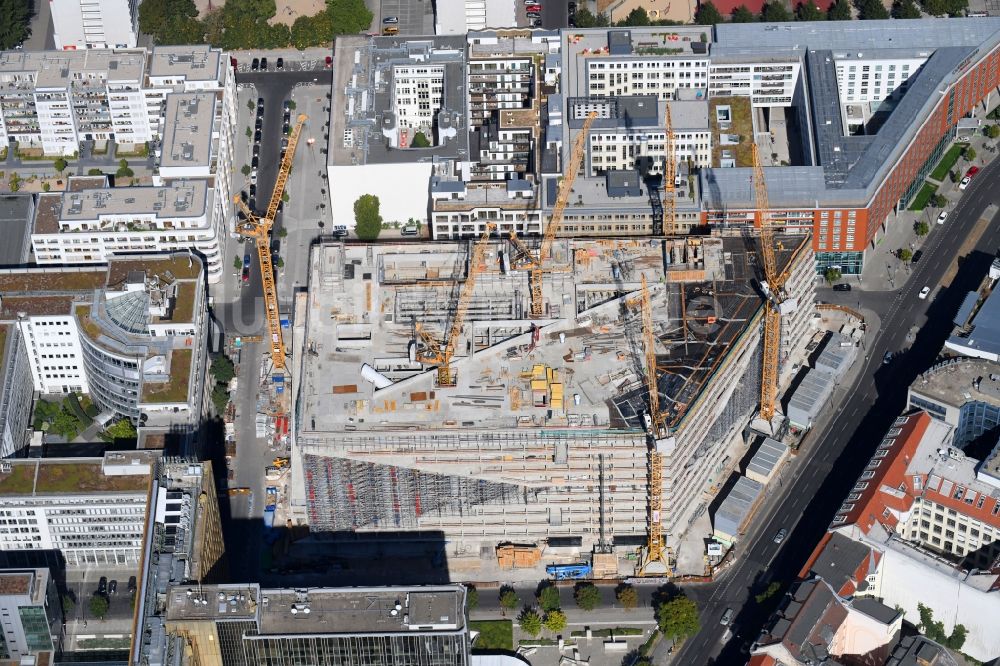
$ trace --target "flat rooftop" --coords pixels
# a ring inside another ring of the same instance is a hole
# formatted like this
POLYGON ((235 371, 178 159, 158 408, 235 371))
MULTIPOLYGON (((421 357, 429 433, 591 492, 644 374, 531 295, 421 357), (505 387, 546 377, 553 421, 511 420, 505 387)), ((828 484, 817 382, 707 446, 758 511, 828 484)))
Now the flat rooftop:
POLYGON ((35 267, 0 269, 0 295, 5 301, 12 297, 36 298, 43 295, 57 296, 62 295, 71 296, 87 294, 88 298, 94 290, 106 287, 114 288, 123 286, 129 274, 138 271, 169 284, 179 281, 200 279, 202 271, 201 261, 197 257, 184 253, 173 255, 158 254, 111 258, 107 265, 98 267, 35 267))
POLYGON ((0 266, 15 266, 27 263, 30 253, 30 236, 31 220, 33 216, 33 204, 31 195, 17 194, 5 194, 0 197, 0 228, 4 241, 0 246, 0 266))
POLYGON ((222 57, 221 50, 213 48, 207 45, 183 45, 179 46, 157 46, 153 48, 149 58, 149 77, 171 77, 182 78, 188 81, 219 81, 222 75, 220 64, 222 57))
MULTIPOLYGON (((36 212, 34 230, 35 234, 72 233, 77 231, 68 223, 87 222, 132 215, 153 216, 160 219, 195 218, 207 215, 208 184, 204 179, 175 181, 165 186, 90 189, 66 193, 41 195, 36 212)), ((83 233, 93 233, 92 229, 83 233)))
POLYGON ((955 357, 940 362, 918 376, 910 387, 910 391, 929 397, 938 402, 958 408, 969 402, 982 402, 989 405, 1000 407, 1000 366, 995 362, 982 359, 963 357, 955 357))
POLYGON ((93 85, 99 86, 107 82, 142 83, 147 58, 145 50, 122 50, 94 49, 71 51, 34 51, 12 50, 0 52, 0 81, 11 81, 16 75, 27 75, 37 88, 48 88, 63 89, 71 87, 78 88, 93 85))
POLYGON ((105 474, 101 459, 42 459, 30 461, 9 460, 10 472, 0 472, 0 496, 43 496, 73 494, 146 494, 150 479, 149 474, 133 474, 113 475, 105 474))
POLYGON ((209 167, 211 160, 212 130, 217 108, 222 107, 215 92, 201 92, 199 93, 173 93, 166 96, 166 114, 163 129, 162 155, 160 162, 160 167, 209 167))
MULTIPOLYGON (((458 376, 456 388, 439 388, 434 363, 410 360, 429 352, 414 337, 442 340, 458 298, 457 275, 463 284, 470 243, 347 245, 332 243, 315 247, 310 260, 310 294, 301 403, 306 431, 336 433, 406 428, 518 428, 568 426, 641 430, 647 395, 641 344, 630 343, 626 330, 639 335, 638 295, 642 276, 650 286, 659 364, 661 401, 671 424, 677 426, 708 380, 719 370, 731 346, 756 322, 762 303, 753 286, 757 259, 738 236, 673 241, 666 253, 660 240, 613 242, 556 240, 552 252, 554 270, 543 278, 544 319, 530 320, 530 292, 526 271, 501 273, 498 254, 510 252, 508 241, 489 240, 451 366, 458 376), (675 263, 664 265, 664 255, 675 257, 675 263)), ((805 237, 785 237, 778 263, 787 263, 805 237)))

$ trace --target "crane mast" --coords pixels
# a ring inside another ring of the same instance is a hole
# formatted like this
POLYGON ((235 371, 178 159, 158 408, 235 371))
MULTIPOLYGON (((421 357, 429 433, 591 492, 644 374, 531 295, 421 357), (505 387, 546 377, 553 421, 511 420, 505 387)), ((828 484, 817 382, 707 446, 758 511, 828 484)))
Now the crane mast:
POLYGON ((534 255, 513 230, 510 235, 510 239, 518 251, 518 259, 517 268, 526 268, 529 272, 529 283, 531 295, 531 318, 536 319, 543 317, 542 277, 545 265, 549 260, 554 239, 562 220, 575 179, 583 161, 587 136, 592 125, 597 116, 597 112, 589 112, 575 139, 568 163, 563 175, 553 212, 545 228, 538 254, 534 255))
POLYGON ((279 370, 285 367, 286 350, 281 331, 277 292, 270 247, 271 242, 270 234, 291 169, 294 155, 301 132, 307 116, 303 114, 298 116, 296 123, 290 134, 287 148, 278 170, 276 181, 265 215, 261 218, 254 214, 238 195, 234 201, 247 218, 246 222, 238 226, 237 231, 245 237, 254 239, 260 267, 268 328, 270 351, 274 368, 279 370))
POLYGON ((418 326, 417 331, 424 348, 416 357, 421 363, 437 365, 438 385, 445 387, 456 386, 456 377, 451 368, 451 363, 464 323, 474 290, 477 277, 481 271, 485 258, 486 245, 496 225, 488 222, 483 234, 473 247, 471 252, 467 277, 461 289, 457 306, 446 338, 440 343, 426 331, 418 326))
POLYGON ((671 237, 677 233, 676 224, 676 206, 675 191, 676 169, 675 138, 672 123, 672 117, 669 101, 665 107, 664 125, 665 133, 665 155, 663 212, 664 216, 664 234, 671 237))

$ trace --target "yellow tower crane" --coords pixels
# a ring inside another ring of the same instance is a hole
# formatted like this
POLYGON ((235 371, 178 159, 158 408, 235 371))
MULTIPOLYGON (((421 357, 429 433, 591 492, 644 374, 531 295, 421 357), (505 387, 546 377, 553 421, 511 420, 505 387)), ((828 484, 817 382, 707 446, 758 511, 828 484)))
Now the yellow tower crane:
POLYGON ((531 318, 536 319, 543 317, 542 277, 545 266, 550 257, 552 244, 562 220, 575 179, 583 161, 587 136, 592 125, 597 116, 597 112, 590 112, 586 118, 581 129, 577 135, 559 189, 553 212, 545 228, 538 254, 534 254, 517 235, 515 231, 510 232, 510 239, 518 251, 518 258, 511 263, 514 268, 529 270, 529 283, 531 294, 531 318))
POLYGON ((471 251, 467 277, 461 289, 458 302, 447 337, 441 343, 418 325, 417 332, 424 348, 417 351, 416 359, 425 364, 437 365, 438 385, 444 387, 456 386, 456 374, 451 371, 451 363, 462 329, 475 287, 476 280, 483 267, 487 242, 497 226, 492 223, 488 223, 484 232, 471 251))
POLYGON ((640 574, 669 572, 670 566, 662 528, 663 511, 662 502, 662 457, 657 448, 657 440, 666 435, 666 419, 660 408, 657 376, 656 339, 653 323, 651 298, 645 275, 641 281, 641 315, 645 357, 646 379, 648 392, 649 410, 647 424, 648 506, 648 537, 646 550, 640 564, 640 574))
POLYGON ((677 234, 676 223, 676 206, 675 191, 676 169, 675 138, 672 123, 670 104, 668 101, 665 107, 664 127, 665 131, 665 142, 664 195, 663 199, 664 233, 667 237, 677 234))
MULTIPOLYGON (((781 324, 781 314, 788 309, 784 296, 784 286, 788 277, 788 270, 778 273, 772 218, 763 170, 757 146, 753 143, 752 150, 753 172, 753 183, 757 206, 756 221, 760 229, 760 241, 764 270, 764 281, 761 286, 765 299, 761 395, 760 404, 760 418, 770 424, 776 412, 778 385, 781 324)), ((791 310, 795 303, 789 303, 791 310)))
POLYGON ((290 134, 287 148, 278 170, 276 181, 265 215, 261 217, 252 212, 239 195, 235 197, 234 201, 248 219, 237 227, 237 232, 244 237, 254 239, 257 250, 262 280, 267 320, 270 338, 269 343, 273 365, 276 370, 284 369, 286 352, 281 330, 275 279, 271 256, 271 230, 291 169, 294 155, 303 126, 308 118, 303 114, 298 116, 296 123, 290 134))

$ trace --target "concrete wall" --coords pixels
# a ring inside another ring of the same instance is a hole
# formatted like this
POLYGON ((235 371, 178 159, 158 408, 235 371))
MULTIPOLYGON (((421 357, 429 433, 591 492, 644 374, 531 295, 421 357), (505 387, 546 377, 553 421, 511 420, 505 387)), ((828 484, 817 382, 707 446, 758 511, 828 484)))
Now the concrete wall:
POLYGON ((355 226, 353 207, 356 200, 363 194, 374 194, 380 199, 380 212, 385 222, 398 221, 402 224, 412 217, 426 224, 429 195, 429 185, 432 169, 430 161, 418 163, 382 164, 359 166, 328 166, 328 172, 332 219, 333 226, 343 225, 352 230, 355 226))

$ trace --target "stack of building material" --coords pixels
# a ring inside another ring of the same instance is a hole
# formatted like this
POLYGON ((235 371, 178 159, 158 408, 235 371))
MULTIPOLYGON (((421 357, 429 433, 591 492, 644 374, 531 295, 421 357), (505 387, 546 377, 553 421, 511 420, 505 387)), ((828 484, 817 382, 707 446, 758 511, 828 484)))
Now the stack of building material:
POLYGON ((537 546, 533 545, 504 544, 497 547, 497 556, 499 566, 503 569, 525 568, 535 566, 541 561, 541 551, 537 546))

